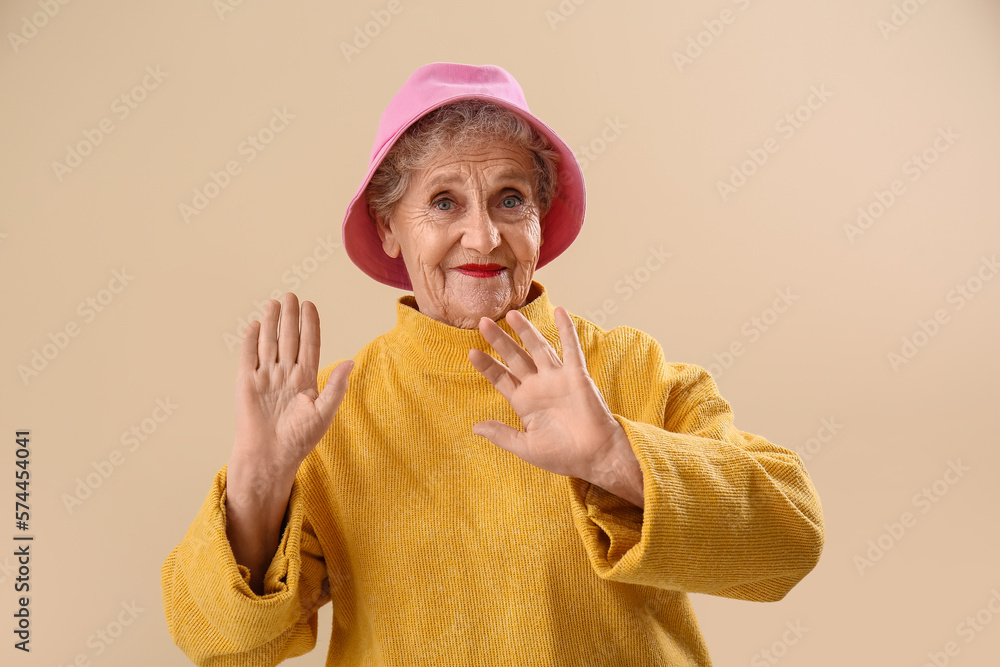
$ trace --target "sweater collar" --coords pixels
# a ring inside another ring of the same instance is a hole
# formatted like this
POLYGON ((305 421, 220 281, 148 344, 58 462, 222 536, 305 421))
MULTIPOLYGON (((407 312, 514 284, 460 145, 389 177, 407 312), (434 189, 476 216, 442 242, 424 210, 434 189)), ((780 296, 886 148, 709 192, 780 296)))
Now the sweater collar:
MULTIPOLYGON (((399 355, 414 370, 432 373, 462 373, 479 374, 468 359, 469 351, 474 348, 482 350, 503 362, 503 360, 482 335, 478 328, 464 329, 436 320, 417 310, 417 303, 412 293, 398 298, 396 304, 397 322, 395 327, 385 334, 385 341, 394 355, 399 355)), ((518 310, 540 331, 557 352, 562 354, 558 331, 554 317, 554 310, 545 287, 536 281, 531 281, 540 294, 518 310)), ((520 338, 502 317, 496 324, 520 344, 520 338)))

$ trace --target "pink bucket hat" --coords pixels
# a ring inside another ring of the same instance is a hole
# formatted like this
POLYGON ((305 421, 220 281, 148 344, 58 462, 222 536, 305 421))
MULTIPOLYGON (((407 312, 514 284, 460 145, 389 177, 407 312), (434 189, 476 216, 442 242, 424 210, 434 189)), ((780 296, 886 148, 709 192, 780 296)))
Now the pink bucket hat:
POLYGON ((380 118, 367 172, 347 210, 342 229, 343 243, 349 257, 365 273, 381 283, 408 290, 412 288, 402 257, 391 258, 385 254, 373 219, 369 213, 364 191, 382 160, 403 132, 421 117, 436 108, 455 101, 474 98, 490 101, 520 115, 538 132, 549 140, 561 157, 554 201, 544 219, 543 243, 536 269, 540 268, 563 252, 578 235, 584 220, 586 200, 583 173, 571 149, 555 132, 530 112, 521 88, 515 79, 501 67, 492 65, 477 66, 445 62, 434 62, 416 69, 394 96, 380 118))

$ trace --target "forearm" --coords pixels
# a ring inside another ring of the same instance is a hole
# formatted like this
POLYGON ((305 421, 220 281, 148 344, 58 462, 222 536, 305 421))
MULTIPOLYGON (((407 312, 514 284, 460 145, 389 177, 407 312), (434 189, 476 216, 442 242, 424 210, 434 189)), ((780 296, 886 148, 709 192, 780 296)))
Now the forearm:
POLYGON ((250 569, 250 587, 258 596, 263 593, 264 575, 277 550, 294 479, 294 471, 275 474, 260 468, 234 454, 227 467, 226 496, 226 531, 236 562, 250 569))

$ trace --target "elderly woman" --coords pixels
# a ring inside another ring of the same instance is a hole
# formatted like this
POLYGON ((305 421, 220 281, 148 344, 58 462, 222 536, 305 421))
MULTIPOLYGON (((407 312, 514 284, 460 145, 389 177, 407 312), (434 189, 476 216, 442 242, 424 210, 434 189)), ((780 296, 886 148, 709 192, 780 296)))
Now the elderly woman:
POLYGON ((237 377, 235 442, 228 464, 218 472, 200 512, 161 570, 169 633, 191 660, 200 665, 273 665, 315 646, 318 608, 331 601, 333 619, 327 665, 710 665, 688 592, 759 601, 778 601, 816 565, 824 542, 822 506, 798 455, 734 427, 731 409, 704 368, 666 360, 656 340, 623 326, 607 331, 554 305, 533 272, 565 250, 581 229, 586 204, 581 169, 559 136, 530 113, 518 83, 502 68, 433 62, 412 74, 381 117, 369 170, 344 218, 343 237, 349 257, 373 279, 410 291, 396 301, 397 324, 348 360, 319 369, 320 321, 315 307, 288 294, 245 332, 237 377))

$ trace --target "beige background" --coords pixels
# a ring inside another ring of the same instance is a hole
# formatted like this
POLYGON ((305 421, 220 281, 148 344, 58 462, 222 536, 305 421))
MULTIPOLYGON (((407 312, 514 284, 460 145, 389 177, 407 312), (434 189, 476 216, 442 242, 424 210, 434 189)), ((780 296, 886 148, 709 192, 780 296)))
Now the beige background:
MULTIPOLYGON (((227 341, 261 301, 289 289, 316 303, 323 321, 323 365, 349 356, 393 324, 397 290, 377 284, 354 267, 339 246, 343 212, 363 175, 380 111, 414 68, 432 61, 498 64, 519 78, 531 108, 587 160, 588 220, 572 249, 536 274, 557 304, 609 326, 630 325, 659 339, 669 358, 712 368, 741 428, 803 452, 826 511, 827 543, 821 562, 783 601, 763 605, 697 595, 692 598, 717 666, 775 664, 762 650, 788 665, 921 665, 955 641, 949 664, 971 667, 997 664, 1000 600, 996 424, 1000 282, 987 262, 999 252, 1000 6, 995 0, 810 2, 721 0, 682 3, 540 2, 481 3, 418 1, 347 3, 243 1, 163 3, 4 0, 1 6, 0 282, 3 290, 2 411, 2 544, 13 545, 14 430, 31 428, 32 653, 13 650, 14 546, 0 546, 1 662, 12 665, 160 665, 186 664, 166 632, 159 586, 159 566, 189 525, 232 444, 236 351, 227 341), (242 170, 188 223, 179 210, 232 159, 242 170), (251 162, 238 147, 268 124, 276 107, 295 116, 251 162), (724 199, 717 185, 766 144, 768 160, 724 199), (69 173, 52 166, 102 124, 113 127, 69 173), (372 11, 392 19, 348 59, 342 50, 373 18, 372 11), (128 602, 142 609, 111 645, 98 638, 128 602), (68 507, 65 499, 99 467, 113 470, 83 501, 68 507), (890 207, 849 239, 859 206, 878 208, 877 190, 890 207), (921 345, 905 364, 890 362, 905 338, 921 345), (645 271, 651 245, 671 254, 659 270, 645 271), (120 434, 145 422, 149 434, 128 449, 120 434), (879 540, 890 549, 868 567, 857 563, 879 540), (37 374, 21 378, 36 352, 51 357, 37 374), (794 298, 783 313, 769 312, 779 290, 794 298), (743 347, 725 368, 718 361, 734 342, 743 347), (157 400, 178 406, 158 424, 157 400), (122 95, 138 101, 125 117, 122 95), (133 276, 122 290, 114 271, 133 276), (962 623, 980 613, 979 631, 962 623), (913 520, 889 533, 906 511, 913 520), (924 171, 911 160, 927 152, 924 171), (797 129, 782 119, 799 112, 797 129)), ((317 649, 294 664, 323 665, 331 614, 325 607, 317 649)))

